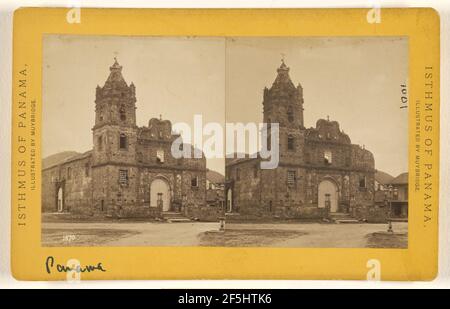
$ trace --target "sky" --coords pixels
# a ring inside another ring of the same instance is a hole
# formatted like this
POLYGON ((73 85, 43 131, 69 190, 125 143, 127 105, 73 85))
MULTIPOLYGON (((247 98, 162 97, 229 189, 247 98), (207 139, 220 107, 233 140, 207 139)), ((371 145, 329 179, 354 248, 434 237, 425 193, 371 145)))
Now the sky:
MULTIPOLYGON (((123 67, 122 74, 128 84, 133 82, 136 88, 137 107, 136 114, 138 126, 147 126, 150 119, 160 117, 170 120, 173 124, 177 122, 185 122, 192 126, 194 114, 201 114, 204 122, 217 122, 223 124, 225 120, 225 59, 224 54, 225 42, 222 38, 142 37, 108 36, 101 37, 87 36, 48 35, 44 37, 43 64, 43 157, 63 151, 71 150, 81 152, 92 149, 92 128, 94 124, 95 90, 97 85, 103 86, 110 72, 109 68, 114 62, 114 56, 123 67)), ((208 168, 224 173, 224 159, 207 159, 208 168)))
MULTIPOLYGON (((400 109, 401 84, 408 83, 408 42, 406 38, 308 38, 304 37, 272 38, 230 38, 164 37, 85 36, 45 35, 44 39, 43 62, 43 156, 70 150, 82 152, 92 149, 92 128, 94 124, 95 90, 97 85, 103 86, 115 57, 123 67, 123 76, 128 84, 132 82, 136 85, 137 126, 147 126, 149 119, 160 116, 173 122, 184 122, 192 125, 194 114, 201 114, 204 122, 262 122, 262 96, 264 87, 270 87, 276 76, 276 71, 283 56, 290 69, 290 76, 295 85, 300 83, 304 90, 304 115, 306 127, 312 127, 320 117, 338 121, 353 143, 363 145, 374 154, 376 168, 395 176, 407 170, 407 109, 400 109)), ((208 168, 224 173, 224 159, 206 159, 208 168)))
POLYGON ((408 84, 408 38, 325 37, 301 38, 235 38, 227 40, 226 47, 227 87, 226 122, 262 122, 263 87, 270 88, 277 74, 276 70, 280 66, 282 56, 290 70, 289 74, 294 85, 302 84, 304 96, 304 117, 305 127, 315 127, 317 119, 328 119, 338 121, 342 130, 351 138, 352 143, 363 146, 375 155, 375 168, 388 173, 395 177, 401 173, 408 171, 408 109, 400 109, 401 85, 408 84))

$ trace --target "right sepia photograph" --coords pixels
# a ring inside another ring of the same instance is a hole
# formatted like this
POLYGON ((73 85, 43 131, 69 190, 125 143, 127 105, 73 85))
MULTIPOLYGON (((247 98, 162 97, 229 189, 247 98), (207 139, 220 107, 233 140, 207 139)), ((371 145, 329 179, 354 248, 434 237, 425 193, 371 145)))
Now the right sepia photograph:
POLYGON ((235 126, 237 134, 227 134, 225 189, 226 201, 226 229, 219 242, 226 245, 293 247, 408 248, 408 108, 401 103, 407 93, 408 81, 408 39, 404 37, 329 37, 291 38, 228 38, 226 43, 226 121, 228 126, 235 126), (254 142, 254 129, 258 127, 258 143, 254 142))

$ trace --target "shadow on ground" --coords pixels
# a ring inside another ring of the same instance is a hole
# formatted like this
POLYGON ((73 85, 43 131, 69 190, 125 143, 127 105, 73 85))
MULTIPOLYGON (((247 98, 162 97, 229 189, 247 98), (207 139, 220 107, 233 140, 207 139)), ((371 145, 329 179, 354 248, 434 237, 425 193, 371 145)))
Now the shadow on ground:
POLYGON ((308 233, 292 230, 287 230, 251 229, 238 229, 240 230, 209 231, 199 234, 200 244, 202 246, 240 247, 259 247, 266 246, 279 241, 306 235, 308 233))
POLYGON ((367 243, 366 247, 369 248, 408 248, 408 233, 397 233, 381 232, 377 232, 366 235, 367 243))

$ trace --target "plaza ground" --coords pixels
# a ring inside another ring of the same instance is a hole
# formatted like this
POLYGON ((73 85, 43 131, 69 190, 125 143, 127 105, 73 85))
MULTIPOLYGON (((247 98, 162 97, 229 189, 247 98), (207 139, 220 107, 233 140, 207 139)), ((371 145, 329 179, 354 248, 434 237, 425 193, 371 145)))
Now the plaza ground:
POLYGON ((202 246, 259 247, 336 248, 407 248, 407 240, 408 222, 393 222, 394 233, 387 233, 387 224, 371 224, 365 223, 355 224, 299 223, 295 222, 285 223, 227 223, 225 231, 219 231, 219 223, 213 222, 197 222, 177 223, 155 222, 120 222, 109 221, 104 222, 85 222, 81 223, 59 222, 42 222, 42 246, 189 246, 202 246))

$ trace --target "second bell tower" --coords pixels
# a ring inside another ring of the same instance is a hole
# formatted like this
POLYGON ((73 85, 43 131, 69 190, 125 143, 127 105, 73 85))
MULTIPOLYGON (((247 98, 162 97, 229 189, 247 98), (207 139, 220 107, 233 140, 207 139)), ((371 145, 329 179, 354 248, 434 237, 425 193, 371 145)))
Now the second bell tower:
POLYGON ((101 164, 110 162, 121 163, 132 163, 135 159, 135 148, 137 136, 136 115, 136 102, 135 87, 133 83, 127 84, 122 75, 122 67, 115 58, 114 64, 110 67, 110 73, 103 87, 97 86, 96 90, 95 109, 95 124, 93 128, 94 157, 94 164, 101 164))

